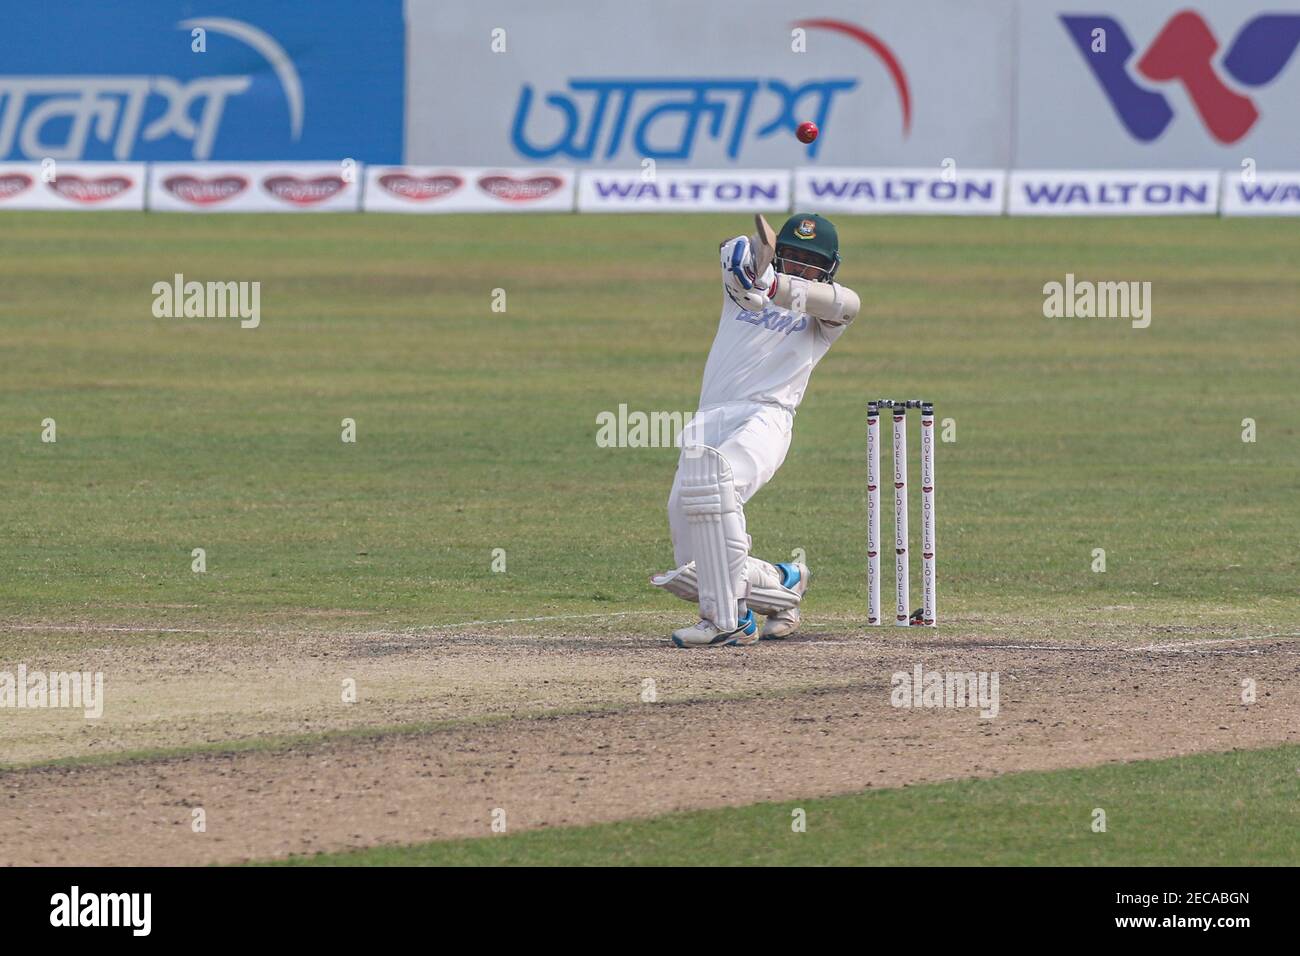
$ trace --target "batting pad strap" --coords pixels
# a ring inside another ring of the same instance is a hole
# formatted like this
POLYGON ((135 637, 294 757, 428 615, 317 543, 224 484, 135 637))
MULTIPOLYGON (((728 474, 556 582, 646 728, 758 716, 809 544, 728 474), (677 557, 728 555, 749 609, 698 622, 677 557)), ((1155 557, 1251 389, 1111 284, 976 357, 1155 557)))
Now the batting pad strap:
POLYGON ((732 471, 724 455, 710 446, 690 445, 683 449, 680 494, 682 512, 686 519, 688 541, 696 568, 701 617, 724 631, 738 627, 738 603, 745 594, 745 570, 749 541, 744 532, 743 514, 734 487, 732 471))

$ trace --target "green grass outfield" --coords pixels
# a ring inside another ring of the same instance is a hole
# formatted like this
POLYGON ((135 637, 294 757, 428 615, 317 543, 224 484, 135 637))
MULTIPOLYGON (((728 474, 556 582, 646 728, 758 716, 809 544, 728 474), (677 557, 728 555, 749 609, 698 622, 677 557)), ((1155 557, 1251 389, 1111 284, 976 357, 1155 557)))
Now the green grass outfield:
POLYGON ((1140 866, 1297 865, 1300 861, 1300 746, 1274 748, 1059 771, 1011 774, 996 778, 917 786, 836 797, 685 813, 578 828, 561 828, 405 847, 384 847, 276 861, 285 865, 832 865, 1071 865, 1140 866), (793 810, 805 811, 806 832, 792 832, 793 810), (1093 831, 1094 809, 1104 809, 1106 832, 1093 831))
MULTIPOLYGON (((645 577, 670 561, 664 506, 676 459, 670 448, 597 448, 596 416, 606 410, 692 411, 720 303, 715 257, 719 241, 748 227, 741 216, 547 216, 221 215, 4 213, 0 218, 0 611, 9 620, 236 621, 333 611, 422 624, 500 617, 665 608, 645 577), (154 318, 152 286, 177 272, 192 280, 261 281, 261 328, 241 331, 236 320, 154 318), (342 418, 357 420, 358 443, 340 442, 342 418), (207 574, 190 572, 194 547, 207 549, 207 574), (57 420, 57 444, 40 442, 43 419, 57 420), (493 289, 505 289, 507 312, 492 312, 493 289), (506 552, 507 573, 490 570, 495 548, 506 552)), ((817 575, 809 611, 860 615, 863 601, 863 409, 868 396, 907 395, 936 400, 939 419, 955 420, 957 442, 939 445, 937 467, 941 610, 1088 618, 1100 608, 1160 620, 1215 612, 1260 625, 1295 621, 1299 479, 1300 235, 1293 222, 1208 219, 843 219, 843 280, 861 291, 865 312, 815 373, 785 466, 747 510, 757 553, 779 560, 802 547, 817 575), (1151 281, 1155 308, 1150 329, 1134 330, 1125 319, 1044 319, 1042 286, 1072 273, 1082 279, 1151 281), (1257 420, 1258 441, 1242 443, 1244 417, 1257 420), (1106 549, 1107 573, 1091 572, 1093 549, 1106 549)))

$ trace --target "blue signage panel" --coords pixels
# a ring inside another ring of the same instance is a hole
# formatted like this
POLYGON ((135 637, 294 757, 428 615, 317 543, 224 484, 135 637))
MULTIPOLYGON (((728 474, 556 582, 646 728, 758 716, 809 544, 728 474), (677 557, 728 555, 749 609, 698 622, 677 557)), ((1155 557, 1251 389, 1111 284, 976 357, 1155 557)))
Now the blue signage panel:
POLYGON ((402 0, 275 2, 190 2, 139 0, 117 5, 96 0, 65 0, 53 8, 35 3, 7 4, 6 26, 0 34, 0 160, 320 160, 350 157, 363 162, 401 162, 403 155, 405 29, 402 0))

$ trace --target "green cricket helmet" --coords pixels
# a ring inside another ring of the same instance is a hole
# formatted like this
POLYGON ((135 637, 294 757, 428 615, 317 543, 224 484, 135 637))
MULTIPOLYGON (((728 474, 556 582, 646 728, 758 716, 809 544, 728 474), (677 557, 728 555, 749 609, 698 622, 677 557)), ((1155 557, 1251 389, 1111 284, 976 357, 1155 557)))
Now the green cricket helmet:
POLYGON ((790 271, 788 266, 796 263, 813 266, 824 274, 816 281, 831 282, 841 262, 838 247, 838 236, 834 225, 827 219, 817 214, 796 213, 785 222, 776 238, 775 263, 777 270, 784 273, 790 271), (790 250, 799 250, 791 256, 790 250))

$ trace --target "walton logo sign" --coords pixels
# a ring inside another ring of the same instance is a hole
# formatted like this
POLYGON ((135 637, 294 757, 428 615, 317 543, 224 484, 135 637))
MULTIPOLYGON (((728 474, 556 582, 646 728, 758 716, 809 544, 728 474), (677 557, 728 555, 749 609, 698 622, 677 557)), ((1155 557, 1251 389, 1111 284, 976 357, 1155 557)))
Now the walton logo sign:
MULTIPOLYGON (((1182 11, 1170 19, 1136 62, 1136 75, 1153 83, 1181 82, 1209 132, 1219 144, 1234 144, 1248 133, 1260 115, 1251 98, 1234 91, 1221 77, 1220 70, 1243 87, 1260 87, 1274 80, 1290 61, 1300 40, 1300 14, 1267 14, 1253 18, 1240 29, 1216 67, 1215 57, 1220 45, 1201 15, 1193 11, 1182 11)), ((1061 16, 1062 21, 1099 82, 1128 133, 1142 142, 1152 142, 1164 132, 1175 115, 1166 97, 1139 84, 1128 71, 1128 63, 1136 51, 1118 20, 1104 16, 1061 16)))

